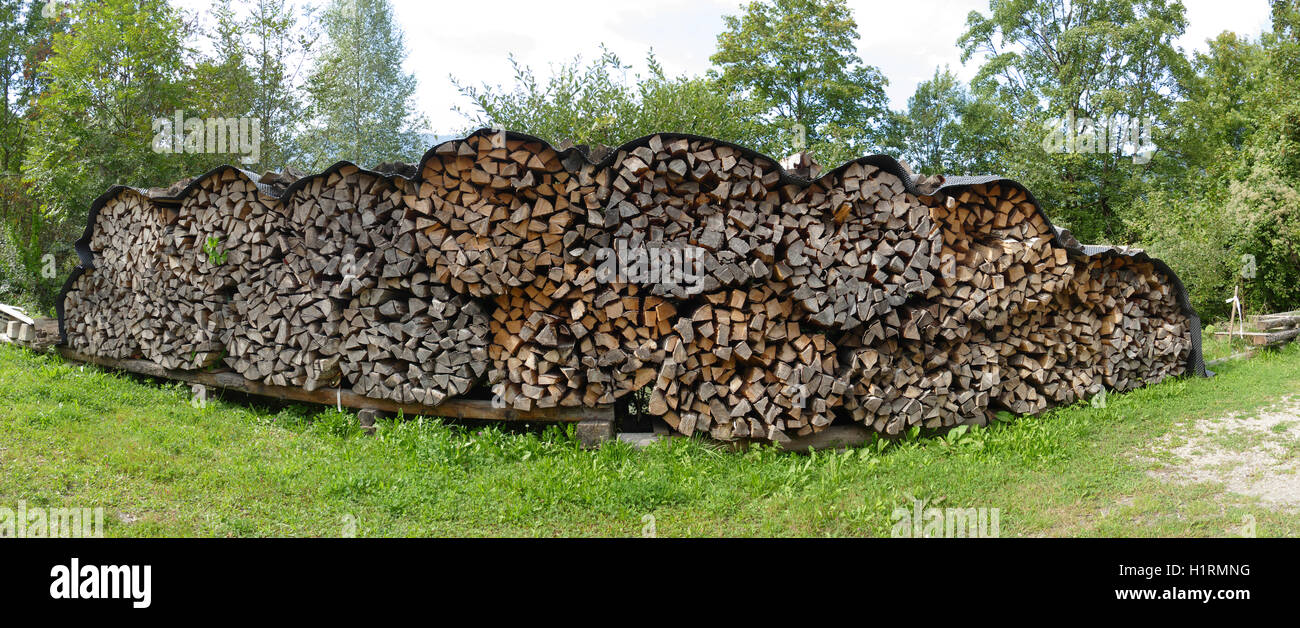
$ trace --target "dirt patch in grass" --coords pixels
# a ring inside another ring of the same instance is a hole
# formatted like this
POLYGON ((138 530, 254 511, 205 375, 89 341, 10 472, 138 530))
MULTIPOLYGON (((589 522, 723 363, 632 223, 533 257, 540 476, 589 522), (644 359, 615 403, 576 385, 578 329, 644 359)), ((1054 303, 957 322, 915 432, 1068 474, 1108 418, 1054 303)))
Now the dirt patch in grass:
POLYGON ((1291 511, 1300 510, 1300 397, 1286 397, 1272 408, 1252 416, 1236 414, 1220 418, 1195 421, 1176 433, 1161 439, 1155 446, 1155 452, 1172 455, 1173 462, 1151 471, 1152 476, 1182 483, 1222 483, 1226 491, 1256 498, 1265 506, 1291 511))

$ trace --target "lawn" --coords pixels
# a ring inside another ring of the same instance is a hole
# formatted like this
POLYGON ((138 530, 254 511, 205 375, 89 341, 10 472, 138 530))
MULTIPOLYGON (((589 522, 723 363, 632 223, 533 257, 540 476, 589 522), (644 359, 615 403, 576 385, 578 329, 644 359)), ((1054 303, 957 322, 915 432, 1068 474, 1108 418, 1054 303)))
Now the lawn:
POLYGON ((1104 409, 1081 404, 961 433, 919 434, 839 452, 785 453, 765 448, 736 453, 698 439, 674 439, 640 450, 618 442, 586 452, 560 427, 509 432, 493 427, 463 427, 425 418, 382 422, 374 436, 360 432, 352 415, 303 404, 274 409, 219 398, 202 408, 191 407, 188 388, 63 362, 59 357, 0 345, 0 506, 105 507, 105 536, 605 536, 641 536, 651 518, 658 536, 889 536, 895 508, 911 508, 913 497, 939 507, 998 508, 1001 536, 1236 536, 1246 515, 1255 516, 1259 536, 1298 536, 1300 518, 1229 492, 1220 483, 1178 484, 1150 472, 1178 461, 1150 452, 1154 442, 1177 434, 1195 420, 1257 411, 1300 389, 1300 346, 1220 365, 1213 380, 1182 378, 1128 394, 1109 396, 1104 409))

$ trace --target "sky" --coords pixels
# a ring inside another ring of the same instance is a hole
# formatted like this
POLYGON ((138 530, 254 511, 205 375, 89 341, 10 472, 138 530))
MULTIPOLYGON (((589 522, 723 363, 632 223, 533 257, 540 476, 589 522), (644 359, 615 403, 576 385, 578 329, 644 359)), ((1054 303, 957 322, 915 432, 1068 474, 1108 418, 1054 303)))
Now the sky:
MULTIPOLYGON (((634 67, 631 73, 644 72, 646 52, 652 48, 669 76, 706 73, 725 15, 739 15, 742 0, 392 0, 398 24, 404 29, 409 54, 404 67, 419 79, 417 99, 435 134, 450 134, 470 125, 452 106, 469 106, 450 81, 451 75, 469 84, 509 85, 513 75, 508 55, 533 68, 540 78, 548 75, 550 65, 567 62, 581 54, 585 60, 595 58, 602 43, 634 67)), ((849 0, 861 33, 857 52, 864 62, 879 67, 890 82, 886 91, 893 109, 903 109, 918 83, 931 77, 937 67, 947 65, 961 78, 969 81, 978 67, 976 58, 963 67, 956 43, 971 10, 988 11, 988 0, 849 0)), ((1206 50, 1205 41, 1226 29, 1255 38, 1269 25, 1268 0, 1185 0, 1188 30, 1178 43, 1186 50, 1206 50)), ((205 0, 182 0, 181 6, 201 10, 210 4, 205 0)))

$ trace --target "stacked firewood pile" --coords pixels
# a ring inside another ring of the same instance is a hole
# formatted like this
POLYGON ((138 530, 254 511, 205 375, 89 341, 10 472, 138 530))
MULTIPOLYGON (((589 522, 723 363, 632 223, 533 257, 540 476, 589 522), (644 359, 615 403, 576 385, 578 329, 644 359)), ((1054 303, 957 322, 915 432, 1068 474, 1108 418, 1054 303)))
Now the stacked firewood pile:
POLYGON ((591 406, 609 404, 646 385, 655 374, 654 366, 663 360, 658 340, 669 331, 677 313, 673 303, 652 295, 639 295, 635 284, 600 284, 589 269, 580 278, 564 280, 577 285, 573 290, 548 293, 543 289, 532 288, 496 297, 491 329, 493 342, 488 353, 496 366, 488 378, 495 394, 512 406, 523 410, 561 406, 591 406))
POLYGON ((778 441, 819 431, 837 420, 855 421, 882 433, 985 422, 995 410, 1030 413, 1088 398, 1104 389, 1126 390, 1183 373, 1191 362, 1196 321, 1181 305, 1175 279, 1156 262, 1116 252, 1090 255, 1055 233, 1026 190, 1007 180, 955 185, 937 177, 916 181, 888 157, 864 158, 808 182, 752 151, 707 138, 658 134, 612 150, 557 150, 535 138, 486 130, 433 148, 418 167, 387 163, 372 173, 346 164, 307 178, 288 171, 257 176, 228 167, 149 196, 123 187, 100 199, 79 250, 85 263, 65 289, 61 319, 66 342, 80 352, 111 358, 142 357, 173 369, 229 368, 250 380, 284 386, 349 389, 360 395, 431 407, 457 396, 490 395, 498 405, 522 410, 613 404, 640 390, 649 395, 649 410, 683 434, 778 441))
POLYGON ((938 427, 969 423, 984 423, 991 398, 1001 378, 1001 362, 992 343, 974 340, 967 342, 930 344, 898 338, 851 350, 848 355, 849 378, 853 385, 843 404, 852 418, 879 432, 894 435, 911 426, 938 427))
POLYGON ((522 142, 500 133, 477 135, 443 144, 434 150, 423 166, 423 179, 408 219, 400 226, 404 237, 414 242, 414 251, 422 252, 435 280, 450 285, 456 292, 476 297, 492 297, 505 294, 508 288, 523 288, 547 277, 553 270, 563 268, 565 253, 584 235, 579 226, 589 212, 601 209, 592 168, 569 173, 555 151, 540 142, 522 142))

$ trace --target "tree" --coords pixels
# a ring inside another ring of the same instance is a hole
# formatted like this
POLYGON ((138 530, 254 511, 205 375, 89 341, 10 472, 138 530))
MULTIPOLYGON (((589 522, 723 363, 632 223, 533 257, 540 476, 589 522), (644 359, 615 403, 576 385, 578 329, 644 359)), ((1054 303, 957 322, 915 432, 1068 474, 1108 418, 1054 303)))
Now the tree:
POLYGON ((710 59, 721 68, 720 79, 726 84, 742 89, 767 105, 769 118, 792 132, 802 130, 815 155, 827 165, 868 152, 879 139, 888 111, 884 88, 888 82, 875 66, 864 65, 856 53, 857 25, 845 0, 765 0, 750 2, 742 16, 725 16, 725 30, 718 36, 718 50, 710 59))
POLYGON ((1161 147, 1179 167, 1152 174, 1152 192, 1144 193, 1124 215, 1128 226, 1152 253, 1166 259, 1180 274, 1202 316, 1228 315, 1224 300, 1240 285, 1247 310, 1276 311, 1300 308, 1300 213, 1296 208, 1300 193, 1300 163, 1293 157, 1300 149, 1300 109, 1294 103, 1300 57, 1296 33, 1298 2, 1273 2, 1273 28, 1259 41, 1250 41, 1227 31, 1210 40, 1208 51, 1196 54, 1191 63, 1196 74, 1184 82, 1176 118, 1161 147), (1244 255, 1250 255, 1258 269, 1253 279, 1243 280, 1238 274, 1244 255))
POLYGON ((0 104, 0 222, 0 275, 0 299, 12 300, 21 293, 31 291, 31 273, 27 270, 24 258, 23 244, 30 235, 22 217, 31 210, 24 196, 20 169, 25 144, 26 124, 23 113, 22 85, 23 67, 30 46, 22 15, 23 3, 18 0, 0 0, 0 88, 3 100, 0 104))
POLYGON ((204 116, 237 118, 250 116, 253 106, 253 76, 248 64, 248 52, 241 33, 242 28, 231 6, 231 0, 218 0, 211 11, 216 23, 210 37, 215 51, 214 58, 199 61, 193 71, 193 90, 196 102, 205 106, 198 113, 204 116))
POLYGON ((1204 317, 1228 313, 1224 298, 1232 294, 1240 258, 1234 251, 1233 240, 1247 227, 1233 217, 1239 213, 1228 206, 1234 198, 1233 180, 1241 175, 1243 159, 1260 120, 1265 118, 1259 95, 1263 91, 1264 51, 1258 43, 1246 40, 1226 31, 1209 42, 1209 51, 1193 56, 1194 75, 1185 82, 1175 118, 1183 122, 1171 126, 1161 146, 1172 167, 1147 174, 1151 189, 1121 212, 1126 227, 1136 241, 1174 268, 1191 294, 1193 304, 1204 317))
POLYGON ((403 72, 401 65, 406 56, 402 32, 392 21, 392 8, 388 0, 332 0, 320 20, 328 39, 307 80, 308 109, 315 124, 306 131, 303 142, 311 166, 318 169, 343 159, 367 166, 393 160, 416 161, 422 154, 421 139, 416 129, 425 125, 424 117, 417 113, 413 101, 417 83, 413 75, 403 72))
POLYGON ((886 150, 907 160, 915 172, 926 174, 970 175, 992 173, 1001 169, 1001 155, 1007 151, 1009 116, 996 104, 975 97, 950 70, 937 68, 932 78, 919 84, 905 111, 892 116, 885 144, 886 150))
POLYGON ((1263 79, 1268 66, 1265 51, 1261 44, 1244 39, 1234 33, 1226 31, 1209 41, 1209 51, 1196 53, 1193 59, 1194 74, 1184 85, 1183 98, 1177 107, 1177 118, 1183 121, 1169 136, 1172 148, 1200 182, 1220 188, 1224 187, 1231 168, 1240 160, 1241 153, 1259 126, 1260 118, 1266 113, 1259 97, 1270 89, 1263 79))
POLYGON ((1265 35, 1263 43, 1266 55, 1263 86, 1259 96, 1264 99, 1262 110, 1255 115, 1261 119, 1259 131, 1252 136, 1260 158, 1270 162, 1280 176, 1294 184, 1300 184, 1300 129, 1300 105, 1294 96, 1300 88, 1300 0, 1272 0, 1273 29, 1265 35))
POLYGON ((958 131, 962 113, 969 102, 969 95, 954 74, 946 68, 941 72, 937 68, 932 78, 919 84, 913 96, 909 98, 907 111, 900 121, 901 140, 898 144, 916 172, 930 174, 940 174, 953 171, 958 131))
POLYGON ((761 152, 779 151, 779 135, 762 120, 763 107, 761 103, 730 90, 714 78, 681 76, 670 79, 651 52, 648 58, 650 73, 648 80, 638 82, 637 92, 639 107, 635 129, 630 135, 641 136, 656 132, 676 130, 680 132, 706 136, 747 146, 761 152))
POLYGON ((1258 308, 1269 312, 1300 308, 1300 154, 1300 105, 1294 97, 1300 87, 1300 0, 1273 0, 1272 5, 1273 28, 1262 38, 1265 62, 1257 96, 1261 101, 1253 110, 1258 127, 1250 136, 1242 153, 1238 175, 1231 184, 1226 210, 1233 222, 1233 255, 1254 255, 1258 268, 1257 278, 1251 282, 1248 298, 1258 308))
POLYGON ((627 84, 618 78, 627 68, 618 57, 601 46, 601 53, 596 60, 584 66, 581 57, 556 67, 549 78, 541 81, 531 68, 520 64, 513 56, 509 57, 514 73, 514 85, 476 87, 452 76, 451 83, 474 105, 475 111, 456 110, 474 127, 497 126, 534 135, 554 143, 566 139, 582 144, 615 145, 635 137, 635 131, 628 131, 637 109, 633 93, 627 84))
POLYGON ((1165 0, 990 0, 989 16, 972 11, 960 41, 964 62, 981 53, 983 60, 973 84, 975 91, 1006 108, 1021 124, 1016 131, 1007 165, 1008 172, 1024 180, 1062 225, 1071 227, 1082 240, 1124 240, 1124 228, 1118 212, 1144 191, 1143 176, 1162 168, 1179 168, 1160 154, 1151 162, 1134 161, 1120 142, 1091 142, 1101 134, 1085 127, 1078 135, 1086 139, 1084 151, 1049 152, 1043 148, 1049 124, 1060 126, 1059 120, 1150 121, 1157 131, 1171 123, 1178 89, 1190 72, 1190 66, 1173 42, 1187 27, 1181 2, 1165 0))
POLYGON ((0 0, 0 91, 4 92, 0 105, 0 216, 7 217, 10 212, 16 180, 21 165, 26 129, 23 85, 24 63, 29 53, 31 44, 22 14, 23 4, 20 0, 0 0))
POLYGON ((314 31, 298 24, 310 24, 314 15, 312 8, 295 8, 283 0, 253 0, 251 12, 241 26, 249 39, 250 68, 252 83, 249 90, 252 99, 251 113, 261 124, 262 151, 261 158, 263 169, 282 167, 289 164, 302 165, 301 149, 297 143, 297 135, 301 128, 299 121, 302 104, 298 86, 299 77, 316 38, 314 31), (295 11, 303 11, 301 22, 295 15, 295 11))
POLYGON ((25 211, 24 185, 21 181, 21 173, 32 110, 31 106, 48 82, 44 74, 38 71, 38 67, 49 54, 52 34, 66 30, 58 13, 51 17, 43 16, 44 6, 38 2, 25 3, 21 0, 0 0, 0 89, 3 93, 3 100, 0 104, 0 219, 11 226, 16 213, 25 211))
MULTIPOLYGON (((300 114, 302 107, 298 77, 314 39, 313 31, 301 27, 286 0, 251 0, 239 3, 246 10, 242 15, 237 13, 231 0, 219 0, 210 12, 216 23, 209 36, 215 53, 212 58, 199 60, 194 69, 194 100, 204 107, 200 113, 219 118, 252 118, 258 126, 259 149, 256 163, 242 163, 246 167, 263 170, 278 169, 290 164, 302 165, 297 139, 301 129, 300 114)), ((305 20, 310 21, 314 10, 307 6, 305 20)))
MULTIPOLYGON (((91 201, 116 183, 144 187, 168 184, 210 162, 210 156, 162 154, 154 151, 154 121, 191 105, 182 42, 187 33, 177 11, 162 0, 105 0, 63 4, 67 30, 54 32, 49 55, 38 68, 43 87, 32 107, 22 177, 34 199, 38 250, 53 253, 64 272, 76 262, 69 246, 84 227, 91 201)), ((47 293, 41 299, 48 305, 52 295, 47 293)))
POLYGON ((648 56, 649 77, 643 79, 637 74, 630 83, 625 77, 628 67, 615 55, 602 47, 600 56, 586 65, 580 57, 556 68, 548 78, 540 81, 532 69, 511 60, 515 73, 514 85, 474 87, 452 78, 452 83, 473 103, 474 112, 460 111, 474 127, 497 126, 534 135, 554 144, 566 139, 578 144, 597 144, 616 146, 636 138, 658 132, 693 133, 742 144, 761 150, 772 147, 774 136, 761 120, 762 105, 723 88, 717 81, 703 77, 668 78, 652 52, 648 56))

